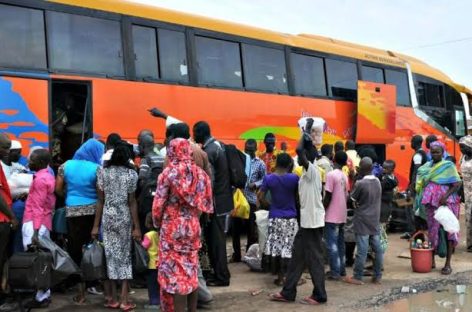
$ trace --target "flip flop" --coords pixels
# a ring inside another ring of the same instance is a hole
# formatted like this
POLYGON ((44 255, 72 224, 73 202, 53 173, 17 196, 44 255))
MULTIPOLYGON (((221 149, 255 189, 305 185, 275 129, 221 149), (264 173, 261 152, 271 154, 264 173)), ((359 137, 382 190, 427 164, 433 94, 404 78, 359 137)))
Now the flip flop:
POLYGON ((302 304, 309 305, 320 305, 321 303, 317 301, 310 296, 308 297, 306 297, 300 300, 301 305, 302 304))
POLYGON ((75 305, 83 306, 87 304, 86 298, 80 298, 80 296, 76 295, 78 296, 74 296, 73 299, 72 299, 75 305))
POLYGON ((279 293, 271 293, 273 294, 269 294, 270 300, 273 301, 279 302, 283 302, 287 303, 290 302, 289 300, 284 297, 279 293))
POLYGON ((449 267, 443 267, 441 270, 441 274, 444 275, 450 275, 452 272, 452 268, 448 266, 449 267))
POLYGON ((127 303, 129 304, 122 304, 120 305, 120 309, 125 312, 131 311, 135 309, 136 308, 136 304, 132 303, 127 303))
POLYGON ((360 281, 361 280, 356 279, 353 277, 346 277, 345 282, 350 284, 357 285, 364 285, 364 282, 360 281))
POLYGON ((120 307, 120 303, 118 302, 114 302, 114 303, 110 301, 109 301, 104 304, 104 308, 111 309, 119 309, 120 307))

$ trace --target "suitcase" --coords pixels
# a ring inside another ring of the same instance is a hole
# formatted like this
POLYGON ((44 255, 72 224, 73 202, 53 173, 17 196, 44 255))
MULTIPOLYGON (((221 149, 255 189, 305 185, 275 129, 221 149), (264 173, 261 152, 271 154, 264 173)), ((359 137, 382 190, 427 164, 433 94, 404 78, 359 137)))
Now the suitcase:
POLYGON ((28 290, 49 289, 51 282, 51 271, 53 259, 51 253, 41 250, 34 250, 36 251, 15 253, 9 260, 9 268, 8 279, 10 287, 14 290, 28 290))

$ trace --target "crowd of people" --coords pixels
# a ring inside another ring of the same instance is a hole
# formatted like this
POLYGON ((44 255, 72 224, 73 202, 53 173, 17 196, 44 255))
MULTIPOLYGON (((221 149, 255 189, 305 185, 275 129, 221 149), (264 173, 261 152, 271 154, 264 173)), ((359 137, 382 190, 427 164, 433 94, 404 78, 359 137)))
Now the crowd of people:
MULTIPOLYGON (((52 237, 64 247, 78 266, 82 260, 84 246, 95 240, 103 242, 106 264, 107 280, 87 282, 80 275, 73 280, 78 292, 72 299, 78 305, 87 305, 87 293, 102 294, 97 288, 103 287, 104 307, 130 312, 137 307, 129 298, 131 280, 140 278, 133 272, 132 257, 133 240, 141 243, 149 255, 148 271, 144 275, 149 295, 147 308, 165 311, 195 311, 198 305, 206 305, 214 299, 207 286, 229 287, 231 278, 228 262, 242 262, 241 234, 247 235, 246 250, 259 243, 262 270, 276 275, 274 283, 282 287, 282 291, 270 294, 270 300, 285 302, 295 301, 298 285, 307 283, 301 276, 307 268, 313 284, 313 293, 301 301, 312 306, 328 301, 324 280, 343 281, 356 285, 365 284, 364 276, 371 276, 372 283, 381 284, 384 254, 388 245, 386 229, 398 187, 394 160, 386 159, 382 164, 373 146, 358 146, 352 141, 320 144, 324 126, 307 117, 301 125, 302 134, 296 148, 296 158, 285 152, 286 144, 277 150, 275 134, 267 133, 263 139, 264 150, 259 152, 256 139, 246 140, 244 150, 247 157, 245 172, 247 179, 243 192, 250 206, 248 220, 232 217, 234 184, 231 180, 230 167, 224 144, 212 136, 209 124, 203 120, 193 125, 193 139, 186 123, 153 109, 151 115, 166 120, 165 144, 156 144, 152 130, 142 130, 137 137, 137 146, 126 142, 116 133, 110 134, 105 143, 92 138, 84 142, 71 159, 52 169, 50 151, 40 147, 31 148, 28 157, 22 157, 20 143, 0 134, 0 252, 2 268, 10 254, 26 250, 42 236, 52 237), (268 227, 265 241, 261 243, 256 218, 256 210, 268 210, 268 227), (234 252, 228 261, 225 238, 231 232, 234 252), (65 211, 63 221, 68 233, 55 229, 62 220, 56 216, 61 209, 65 211), (353 275, 348 277, 345 269, 353 266, 353 275), (325 262, 330 268, 325 273, 325 262)), ((448 275, 452 272, 451 258, 458 243, 458 233, 444 233, 441 225, 434 217, 434 212, 441 206, 446 206, 459 219, 460 201, 465 199, 467 234, 467 250, 472 253, 472 136, 465 136, 459 142, 463 156, 460 161, 460 175, 454 160, 446 151, 445 145, 432 135, 426 138, 426 149, 423 149, 423 136, 416 135, 411 140, 412 156, 408 196, 414 198, 414 205, 410 235, 417 230, 427 231, 429 240, 435 250, 446 247, 446 262, 440 273, 448 275)), ((32 308, 46 308, 51 300, 51 289, 40 289, 27 305, 32 308)))

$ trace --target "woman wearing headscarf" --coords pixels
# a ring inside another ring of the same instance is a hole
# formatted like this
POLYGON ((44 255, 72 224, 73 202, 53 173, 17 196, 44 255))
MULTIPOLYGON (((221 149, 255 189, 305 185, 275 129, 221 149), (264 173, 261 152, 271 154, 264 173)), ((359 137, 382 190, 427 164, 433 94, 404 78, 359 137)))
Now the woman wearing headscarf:
MULTIPOLYGON (((437 251, 440 241, 440 234, 442 227, 434 217, 434 214, 438 207, 445 205, 452 211, 457 218, 459 218, 460 202, 460 198, 457 193, 461 185, 461 180, 455 166, 452 162, 443 159, 443 154, 445 150, 445 146, 441 141, 436 141, 430 144, 431 150, 432 160, 428 162, 419 168, 417 174, 417 184, 416 182, 417 200, 421 201, 417 206, 416 214, 426 220, 428 225, 428 236, 434 250, 437 251)), ((458 233, 446 233, 447 249, 446 261, 444 266, 441 271, 442 274, 447 275, 451 274, 452 270, 451 265, 451 260, 453 249, 458 243, 458 233)), ((433 268, 435 265, 433 253, 433 268)))
POLYGON ((108 278, 111 282, 111 298, 107 298, 106 308, 119 308, 123 311, 132 311, 137 305, 130 302, 128 296, 129 288, 127 282, 133 278, 131 256, 132 238, 141 241, 141 233, 139 224, 135 194, 138 178, 137 173, 129 162, 131 154, 127 145, 123 143, 115 147, 110 159, 106 162, 105 167, 99 170, 97 181, 98 191, 98 202, 93 230, 91 234, 93 238, 98 238, 100 222, 102 227, 108 278), (120 301, 121 305, 117 299, 116 282, 122 281, 120 301))
POLYGON ((202 169, 195 165, 193 158, 190 144, 187 140, 179 138, 171 141, 167 151, 167 155, 169 162, 167 166, 158 178, 158 185, 152 211, 154 222, 157 228, 160 228, 160 238, 158 272, 158 279, 161 289, 161 308, 163 312, 171 311, 182 312, 186 310, 194 312, 197 306, 198 272, 198 252, 201 246, 199 216, 202 212, 207 213, 213 213, 211 182, 209 177, 202 169))
MULTIPOLYGON (((95 139, 88 139, 76 152, 72 160, 69 160, 59 167, 56 182, 56 194, 65 198, 65 202, 68 233, 68 251, 73 260, 80 266, 82 255, 82 246, 91 242, 91 232, 93 227, 97 202, 98 201, 96 188, 97 176, 97 172, 100 167, 102 155, 104 154, 104 145, 95 139)), ((78 295, 74 297, 74 302, 80 304, 85 304, 85 283, 80 283, 78 295)))
POLYGON ((460 148, 463 155, 460 162, 460 167, 463 180, 464 198, 465 203, 466 233, 466 244, 468 252, 472 252, 472 136, 468 135, 461 138, 459 142, 460 148))

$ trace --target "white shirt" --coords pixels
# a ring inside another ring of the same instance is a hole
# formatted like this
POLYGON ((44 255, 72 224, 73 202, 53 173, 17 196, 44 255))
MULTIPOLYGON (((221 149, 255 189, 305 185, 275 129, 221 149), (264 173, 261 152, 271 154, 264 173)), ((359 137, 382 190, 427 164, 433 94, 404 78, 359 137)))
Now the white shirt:
POLYGON ((317 165, 315 164, 309 163, 308 170, 303 169, 303 172, 299 182, 300 212, 300 219, 301 227, 308 229, 324 227, 325 211, 322 201, 322 183, 320 173, 317 165))

